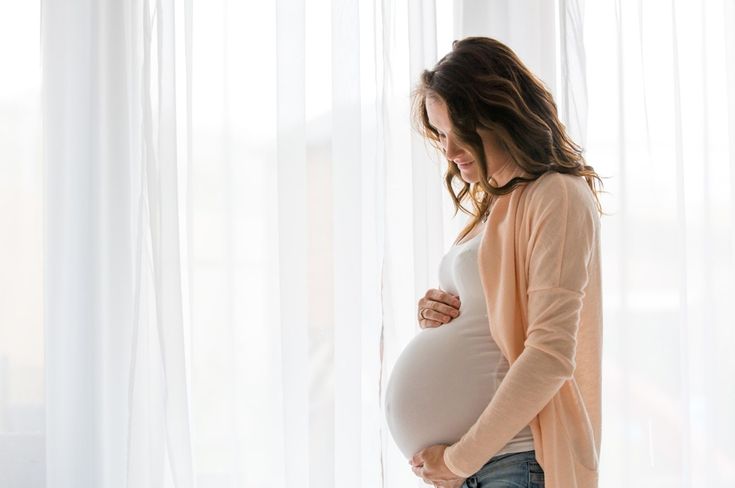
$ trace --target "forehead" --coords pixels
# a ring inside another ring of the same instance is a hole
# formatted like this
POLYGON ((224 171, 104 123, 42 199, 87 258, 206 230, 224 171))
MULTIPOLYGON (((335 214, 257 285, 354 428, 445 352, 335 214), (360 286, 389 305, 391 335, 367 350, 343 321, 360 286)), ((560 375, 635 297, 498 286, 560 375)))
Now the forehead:
POLYGON ((449 128, 450 124, 446 103, 441 98, 427 97, 426 100, 426 109, 429 122, 434 128, 441 129, 449 128))

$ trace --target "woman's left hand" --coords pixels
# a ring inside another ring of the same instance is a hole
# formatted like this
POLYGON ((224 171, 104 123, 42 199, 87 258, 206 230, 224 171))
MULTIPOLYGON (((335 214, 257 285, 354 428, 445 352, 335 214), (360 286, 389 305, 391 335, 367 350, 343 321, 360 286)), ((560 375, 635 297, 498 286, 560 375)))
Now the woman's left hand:
POLYGON ((415 474, 420 477, 428 484, 441 488, 459 488, 465 482, 466 478, 459 477, 448 469, 444 461, 443 456, 447 445, 438 444, 423 449, 415 454, 409 461, 415 474))

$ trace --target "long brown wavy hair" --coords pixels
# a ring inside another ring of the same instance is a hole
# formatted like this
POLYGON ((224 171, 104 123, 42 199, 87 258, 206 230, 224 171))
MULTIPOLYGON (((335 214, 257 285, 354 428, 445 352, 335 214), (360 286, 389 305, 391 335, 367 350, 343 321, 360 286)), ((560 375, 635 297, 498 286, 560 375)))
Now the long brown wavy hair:
POLYGON ((456 164, 448 159, 448 169, 443 179, 455 206, 455 216, 459 209, 473 217, 454 243, 459 242, 473 229, 488 210, 493 197, 508 194, 518 186, 530 182, 551 171, 585 177, 594 195, 598 212, 604 215, 598 195, 602 187, 602 180, 592 166, 586 165, 581 148, 571 140, 558 117, 556 105, 550 92, 542 81, 531 72, 508 46, 492 38, 475 36, 453 41, 452 50, 438 61, 432 70, 423 70, 417 85, 412 92, 412 126, 440 152, 444 152, 437 132, 430 124, 426 108, 426 98, 437 98, 445 102, 458 144, 470 152, 479 164, 479 170, 482 176, 477 183, 470 184, 464 181, 456 164), (486 159, 481 138, 477 132, 478 127, 493 131, 501 148, 509 154, 513 162, 533 176, 529 178, 515 177, 502 187, 490 186, 486 159), (468 198, 475 211, 466 210, 461 203, 468 198), (461 189, 456 193, 453 181, 456 177, 461 183, 461 189))

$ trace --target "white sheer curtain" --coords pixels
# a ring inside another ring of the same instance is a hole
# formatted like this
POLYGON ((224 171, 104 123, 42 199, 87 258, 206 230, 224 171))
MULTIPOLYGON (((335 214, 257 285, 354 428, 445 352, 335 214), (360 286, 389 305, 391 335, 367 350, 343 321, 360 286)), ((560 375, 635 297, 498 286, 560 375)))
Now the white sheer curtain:
MULTIPOLYGON (((432 3, 354 2, 277 2, 277 8, 224 1, 193 5, 193 153, 191 186, 192 236, 192 378, 194 446, 198 486, 406 486, 418 483, 383 428, 380 393, 388 369, 381 360, 381 343, 389 355, 416 330, 410 310, 414 301, 413 266, 405 274, 403 265, 418 262, 427 251, 412 242, 414 228, 425 234, 429 210, 414 204, 420 183, 432 191, 434 221, 440 213, 439 172, 427 161, 424 146, 410 137, 408 91, 419 70, 436 60, 436 17, 432 3), (398 307, 392 300, 401 293, 398 307)), ((442 227, 431 226, 433 249, 439 252, 442 227)))
MULTIPOLYGON (((299 2, 48 0, 41 2, 43 153, 42 175, 31 169, 40 156, 32 103, 0 105, 0 120, 22 137, 0 137, 3 230, 15 238, 2 240, 0 352, 0 486, 40 487, 44 483, 50 487, 147 487, 422 486, 392 442, 382 416, 382 392, 396 357, 417 331, 415 301, 436 283, 438 261, 464 222, 453 216, 441 179, 445 164, 409 129, 409 93, 419 74, 450 49, 451 39, 484 34, 508 43, 553 90, 562 118, 606 183, 604 228, 605 356, 601 486, 729 486, 735 484, 733 365, 734 323, 728 307, 735 292, 735 9, 732 0, 587 3, 573 0, 420 2, 299 2), (43 315, 45 355, 35 353, 23 341, 43 315), (45 381, 45 400, 28 386, 45 381), (43 278, 30 267, 43 254, 43 278), (17 224, 22 219, 34 222, 41 233, 17 224), (44 378, 33 366, 45 361, 44 378), (35 419, 45 407, 45 423, 35 419)), ((0 81, 1 101, 20 91, 0 81)))
POLYGON ((185 58, 189 38, 187 3, 139 1, 121 3, 114 1, 42 2, 42 31, 45 210, 44 226, 46 413, 46 482, 48 487, 193 487, 188 381, 184 336, 188 306, 183 272, 186 261, 186 218, 180 181, 188 156, 186 64, 177 61, 185 58))
POLYGON ((42 216, 43 174, 41 165, 40 134, 41 115, 40 98, 39 8, 38 2, 21 3, 0 0, 0 59, 2 63, 0 79, 0 487, 42 487, 44 480, 44 442, 43 321, 42 216))
MULTIPOLYGON (((435 201, 439 202, 439 174, 423 152, 411 153, 408 91, 419 70, 437 59, 434 6, 422 4, 310 3, 245 4, 237 2, 78 2, 66 3, 43 3, 44 137, 46 232, 46 476, 48 486, 327 486, 388 484, 396 472, 408 482, 418 482, 397 456, 381 427, 381 284, 386 221, 394 227, 394 245, 405 250, 412 218, 413 173, 433 172, 435 201), (404 217, 386 220, 387 209, 400 209, 404 217)), ((407 338, 414 314, 405 314, 397 326, 407 338)))
POLYGON ((732 0, 700 2, 688 1, 651 2, 638 0, 588 4, 584 25, 589 95, 587 159, 606 176, 607 211, 614 215, 603 218, 605 323, 604 354, 602 475, 606 486, 735 486, 735 419, 735 397, 733 388, 735 329, 732 307, 735 291, 735 4, 732 0))

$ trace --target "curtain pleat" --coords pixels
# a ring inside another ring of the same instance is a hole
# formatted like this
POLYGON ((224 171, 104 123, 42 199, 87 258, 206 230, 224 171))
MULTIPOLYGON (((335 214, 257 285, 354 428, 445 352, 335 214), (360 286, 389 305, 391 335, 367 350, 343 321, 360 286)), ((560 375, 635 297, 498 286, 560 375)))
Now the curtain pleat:
POLYGON ((44 127, 73 123, 76 130, 68 133, 44 131, 44 153, 56 155, 53 165, 44 163, 44 175, 51 184, 44 187, 44 234, 48 237, 44 244, 45 271, 47 275, 46 288, 53 290, 44 294, 45 325, 44 336, 47 346, 45 355, 46 404, 47 478, 57 478, 57 486, 90 486, 100 476, 99 461, 86 470, 85 460, 97 458, 94 454, 98 440, 93 426, 98 422, 83 422, 82 419, 96 419, 95 385, 100 384, 94 364, 96 334, 91 319, 97 310, 93 276, 85 262, 90 256, 93 261, 95 226, 91 158, 92 149, 84 135, 93 131, 91 102, 87 98, 93 85, 95 66, 89 49, 82 48, 91 44, 90 26, 94 18, 87 5, 76 8, 47 3, 42 10, 43 40, 44 127), (69 105, 75 106, 77 120, 68 120, 69 105), (74 64, 77 69, 68 73, 64 68, 65 64, 74 64), (80 444, 78 449, 65 449, 72 441, 80 444), (63 328, 56 323, 61 317, 67 318, 63 328))
POLYGON ((670 17, 672 60, 672 73, 673 89, 672 98, 674 121, 673 137, 675 153, 675 162, 673 166, 676 176, 676 207, 677 233, 675 240, 677 246, 678 288, 678 308, 677 319, 673 324, 678 328, 678 347, 679 389, 676 398, 680 422, 681 441, 679 445, 680 471, 683 484, 691 486, 691 431, 687 422, 691 417, 689 400, 690 394, 689 375, 690 371, 689 356, 690 343, 688 329, 689 323, 686 319, 689 301, 687 286, 690 254, 688 235, 689 227, 686 214, 686 207, 688 196, 684 163, 684 151, 682 110, 682 75, 680 67, 679 30, 677 15, 676 0, 671 0, 670 17))
MULTIPOLYGON (((276 299, 275 320, 266 319, 271 326, 279 330, 280 349, 276 351, 279 364, 272 379, 275 389, 282 398, 282 428, 272 433, 278 447, 273 463, 278 477, 283 476, 283 487, 308 483, 315 474, 310 467, 310 419, 309 398, 311 381, 309 316, 308 267, 309 217, 306 192, 308 187, 305 106, 305 5, 303 1, 277 0, 276 15, 277 48, 275 54, 276 67, 277 105, 276 171, 270 184, 276 198, 275 225, 267 239, 277 267, 276 299)), ((248 166, 248 159, 240 162, 248 166)))
MULTIPOLYGON (((362 159, 361 111, 362 107, 360 70, 361 56, 359 5, 355 3, 333 1, 331 7, 332 35, 331 48, 331 169, 330 173, 333 232, 332 245, 332 265, 334 292, 333 359, 334 442, 332 446, 333 458, 334 486, 342 486, 354 483, 355 478, 363 479, 363 429, 371 424, 363 424, 363 370, 375 368, 374 354, 366 355, 367 363, 362 359, 367 351, 363 348, 362 333, 375 323, 363 320, 363 296, 365 259, 363 242, 366 238, 363 234, 367 197, 364 187, 371 175, 362 169, 368 167, 362 159)), ((366 474, 373 470, 368 466, 364 466, 366 474)))
POLYGON ((584 36, 584 14, 585 4, 584 0, 559 0, 559 31, 558 35, 560 46, 558 69, 560 73, 561 84, 557 89, 558 96, 557 105, 560 116, 564 122, 571 138, 582 147, 586 147, 587 111, 588 107, 587 96, 586 66, 584 36))
MULTIPOLYGON (((177 84, 175 6, 171 0, 158 0, 154 5, 144 0, 142 8, 143 41, 142 104, 144 108, 140 129, 142 133, 141 176, 141 198, 139 204, 138 246, 136 282, 137 296, 136 320, 133 324, 134 340, 132 344, 129 395, 128 486, 193 486, 188 385, 184 344, 184 298, 182 288, 182 271, 186 269, 181 257, 182 239, 180 220, 186 214, 179 204, 179 171, 186 168, 186 155, 179 155, 178 117, 187 120, 187 106, 176 107, 177 84)), ((186 66, 178 66, 179 78, 184 70, 186 66)))
POLYGON ((184 345, 184 301, 181 279, 182 272, 179 185, 180 161, 177 146, 189 136, 177 133, 177 116, 186 118, 186 105, 178 115, 175 97, 177 85, 174 2, 155 3, 79 2, 44 2, 42 25, 44 144, 45 196, 46 308, 45 321, 47 393, 47 485, 52 487, 147 486, 193 486, 188 383, 184 345))
POLYGON ((732 119, 732 91, 728 90, 727 39, 732 19, 723 21, 730 2, 617 2, 609 8, 588 9, 585 16, 589 111, 586 160, 607 177, 604 205, 611 215, 604 217, 606 323, 603 389, 603 401, 610 413, 604 417, 602 482, 615 486, 634 486, 640 479, 689 486, 728 484, 734 478, 730 465, 735 456, 724 435, 735 427, 725 412, 733 406, 729 387, 723 388, 720 374, 735 367, 723 344, 733 341, 729 303, 733 288, 732 213, 732 163, 730 155, 732 119))

